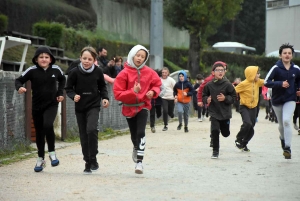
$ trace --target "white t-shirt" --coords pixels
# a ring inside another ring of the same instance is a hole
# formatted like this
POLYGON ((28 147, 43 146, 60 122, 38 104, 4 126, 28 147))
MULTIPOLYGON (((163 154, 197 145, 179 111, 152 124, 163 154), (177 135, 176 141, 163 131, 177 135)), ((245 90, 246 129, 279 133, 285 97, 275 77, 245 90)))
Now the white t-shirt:
POLYGON ((168 76, 166 79, 161 78, 162 83, 166 89, 166 91, 164 95, 165 96, 160 97, 163 99, 169 100, 173 100, 175 99, 173 93, 173 89, 176 83, 176 81, 172 78, 168 76))

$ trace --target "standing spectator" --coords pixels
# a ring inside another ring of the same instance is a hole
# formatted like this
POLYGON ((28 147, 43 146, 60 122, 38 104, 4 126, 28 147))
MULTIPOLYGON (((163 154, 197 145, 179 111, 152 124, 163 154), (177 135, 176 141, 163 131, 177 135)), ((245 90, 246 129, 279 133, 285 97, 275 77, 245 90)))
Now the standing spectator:
POLYGON ((98 148, 98 131, 97 127, 99 116, 101 98, 103 107, 106 108, 109 106, 109 101, 107 89, 102 70, 98 66, 94 65, 97 55, 95 49, 91 47, 84 47, 81 51, 80 55, 80 59, 81 63, 76 67, 69 71, 66 88, 67 96, 75 102, 75 113, 79 129, 80 139, 85 166, 84 173, 89 175, 93 171, 97 171, 99 167, 97 160, 98 148))
POLYGON ((166 92, 165 93, 162 97, 163 114, 164 128, 163 127, 162 131, 167 131, 168 129, 168 115, 172 118, 174 118, 174 107, 175 105, 174 100, 173 89, 176 83, 176 82, 173 78, 169 77, 169 70, 167 67, 163 67, 162 70, 162 74, 161 81, 165 88, 166 88, 166 92))
POLYGON ((220 63, 215 63, 212 68, 212 70, 214 77, 214 81, 208 82, 203 91, 203 102, 209 104, 208 110, 211 116, 211 128, 212 142, 213 152, 211 158, 213 159, 217 159, 219 155, 219 149, 220 145, 219 140, 219 136, 220 132, 224 137, 228 137, 230 134, 230 120, 232 117, 232 113, 231 106, 234 101, 236 94, 233 86, 228 80, 223 78, 225 74, 225 67, 220 63))
POLYGON ((181 70, 178 74, 178 81, 175 85, 174 87, 174 91, 175 103, 177 103, 177 107, 178 113, 179 124, 177 128, 177 130, 181 130, 182 124, 182 114, 184 118, 184 132, 188 132, 188 126, 189 110, 191 98, 193 95, 194 90, 193 87, 189 81, 188 81, 186 72, 183 70, 181 70))
POLYGON ((257 109, 259 102, 259 88, 263 86, 264 80, 259 78, 260 74, 259 66, 248 66, 244 71, 246 79, 239 84, 235 88, 236 93, 239 94, 240 100, 240 112, 242 119, 243 123, 236 137, 235 143, 237 148, 241 150, 246 152, 250 152, 247 145, 254 135, 254 127, 256 123, 257 114, 258 110, 257 109))
POLYGON ((194 86, 193 85, 194 90, 193 95, 193 102, 194 110, 197 112, 198 116, 198 121, 201 122, 203 121, 202 111, 203 107, 198 106, 197 101, 197 95, 199 88, 203 81, 203 76, 200 74, 199 73, 196 77, 196 82, 194 86))
POLYGON ((97 62, 100 68, 102 69, 103 73, 109 75, 111 77, 112 77, 110 73, 110 70, 109 69, 115 66, 115 62, 112 58, 112 60, 108 60, 107 57, 107 50, 104 48, 103 47, 99 47, 98 50, 98 55, 97 62))
POLYGON ((279 130, 281 143, 283 150, 283 154, 286 159, 291 159, 291 151, 292 129, 291 120, 295 109, 296 101, 296 96, 300 96, 300 91, 296 91, 300 86, 299 79, 300 81, 300 74, 299 67, 291 61, 294 53, 294 49, 292 45, 288 44, 282 44, 279 49, 279 55, 280 59, 276 63, 270 70, 267 75, 265 80, 265 84, 268 88, 272 88, 272 97, 271 102, 279 124, 279 130))
POLYGON ((135 174, 143 174, 143 167, 142 163, 144 156, 145 147, 146 141, 145 132, 148 116, 148 112, 151 108, 151 98, 157 98, 160 92, 161 80, 155 71, 145 65, 149 57, 149 52, 144 46, 136 45, 130 51, 127 58, 127 62, 124 64, 124 68, 116 78, 113 90, 115 99, 123 103, 122 110, 122 114, 126 117, 131 135, 131 140, 133 144, 133 151, 132 156, 133 160, 136 164, 135 169, 135 174))
POLYGON ((56 156, 55 149, 55 136, 53 124, 58 110, 58 103, 64 101, 63 92, 66 80, 64 74, 58 65, 54 65, 56 60, 50 50, 46 47, 39 47, 36 51, 32 61, 34 65, 27 69, 20 77, 15 80, 15 87, 19 94, 27 92, 27 89, 23 87, 24 83, 30 80, 32 85, 32 114, 35 130, 36 128, 36 143, 38 151, 38 157, 34 171, 38 172, 42 171, 46 164, 44 159, 45 155, 45 136, 47 141, 49 157, 51 161, 51 165, 55 166, 59 165, 59 161, 56 156))

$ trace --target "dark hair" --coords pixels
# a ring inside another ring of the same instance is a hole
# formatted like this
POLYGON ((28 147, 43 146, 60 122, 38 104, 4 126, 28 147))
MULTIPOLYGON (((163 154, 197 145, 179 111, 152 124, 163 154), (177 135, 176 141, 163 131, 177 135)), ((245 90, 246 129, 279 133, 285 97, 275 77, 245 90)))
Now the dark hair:
POLYGON ((113 59, 116 63, 117 62, 121 60, 121 62, 123 62, 123 58, 120 56, 115 56, 117 57, 113 57, 113 59))
POLYGON ((202 80, 204 78, 202 74, 197 74, 196 77, 197 80, 202 80))
POLYGON ((279 49, 279 55, 281 55, 283 49, 289 48, 293 51, 292 52, 293 55, 294 51, 293 45, 288 44, 290 43, 284 43, 286 44, 282 44, 279 49))
POLYGON ((104 48, 105 47, 99 47, 98 50, 98 54, 100 51, 101 53, 104 48))

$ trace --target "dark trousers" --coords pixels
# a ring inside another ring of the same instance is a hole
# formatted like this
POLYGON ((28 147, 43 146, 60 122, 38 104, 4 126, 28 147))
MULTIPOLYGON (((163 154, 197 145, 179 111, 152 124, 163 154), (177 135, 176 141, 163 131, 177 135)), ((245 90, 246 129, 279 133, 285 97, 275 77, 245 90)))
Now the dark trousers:
POLYGON ((219 139, 219 135, 221 131, 222 136, 227 137, 230 135, 230 121, 229 119, 223 120, 217 120, 216 118, 212 117, 210 118, 211 122, 211 133, 213 145, 213 150, 218 151, 220 146, 219 139))
MULTIPOLYGON (((199 118, 201 118, 202 114, 203 107, 197 106, 198 119, 199 118)), ((204 117, 204 114, 203 115, 204 117)))
POLYGON ((174 116, 174 107, 175 105, 174 100, 170 100, 162 99, 163 113, 163 119, 165 127, 167 124, 168 126, 168 114, 172 119, 174 116))
POLYGON ((235 140, 243 144, 245 147, 252 138, 254 134, 254 128, 256 121, 257 111, 258 113, 257 107, 251 109, 243 105, 240 105, 240 112, 242 119, 243 123, 241 126, 240 130, 237 135, 235 140))
POLYGON ((299 103, 297 104, 296 105, 293 117, 293 123, 296 124, 296 121, 298 117, 298 122, 299 122, 298 126, 300 126, 300 104, 299 103))
POLYGON ((53 124, 57 113, 58 106, 56 104, 55 106, 51 106, 43 110, 32 110, 32 115, 35 128, 36 132, 36 143, 38 151, 38 156, 44 158, 45 154, 45 137, 46 137, 48 148, 48 152, 56 151, 55 150, 55 137, 54 128, 53 124))
POLYGON ((99 116, 100 108, 98 107, 96 108, 91 108, 87 111, 83 112, 75 112, 79 129, 81 146, 83 155, 83 160, 87 162, 88 163, 94 160, 96 160, 96 156, 98 153, 98 132, 97 128, 99 116))
POLYGON ((150 127, 154 127, 155 125, 155 115, 156 113, 156 117, 159 118, 161 115, 161 105, 156 105, 152 106, 152 107, 150 111, 150 127))
POLYGON ((139 112, 138 112, 136 116, 131 118, 126 118, 128 123, 129 129, 131 134, 131 138, 133 145, 137 151, 137 158, 138 162, 143 160, 145 147, 146 140, 145 137, 145 131, 147 122, 148 114, 148 110, 143 109, 139 112))

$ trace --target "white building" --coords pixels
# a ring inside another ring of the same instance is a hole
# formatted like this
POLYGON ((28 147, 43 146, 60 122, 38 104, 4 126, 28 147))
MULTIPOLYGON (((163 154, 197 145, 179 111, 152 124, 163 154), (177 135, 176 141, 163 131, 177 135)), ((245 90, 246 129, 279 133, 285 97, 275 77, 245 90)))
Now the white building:
POLYGON ((266 48, 265 53, 267 54, 274 51, 278 50, 281 45, 285 43, 289 43, 294 45, 294 49, 300 49, 300 0, 266 0, 266 48))

